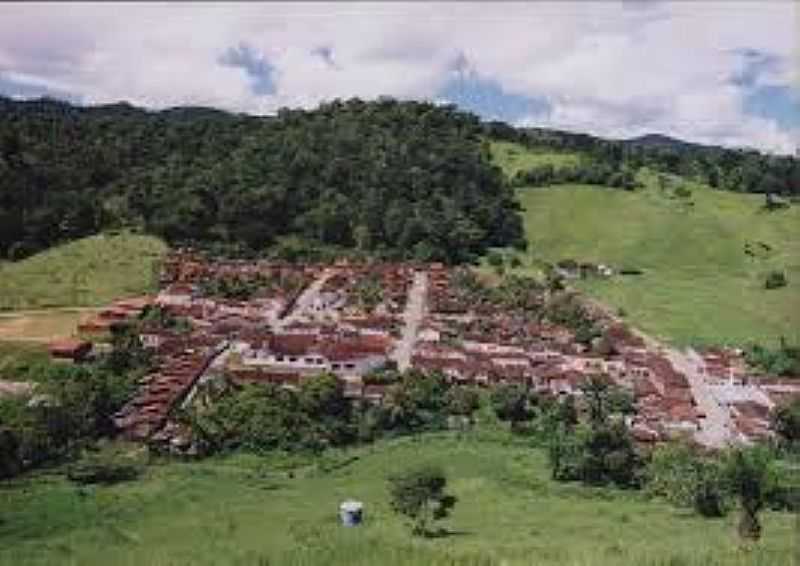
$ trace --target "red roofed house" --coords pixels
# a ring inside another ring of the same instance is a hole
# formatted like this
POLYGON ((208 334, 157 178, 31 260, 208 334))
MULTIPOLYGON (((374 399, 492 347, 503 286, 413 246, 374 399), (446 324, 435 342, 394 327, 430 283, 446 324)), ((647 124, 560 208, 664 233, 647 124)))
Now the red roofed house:
POLYGON ((71 362, 80 362, 86 359, 92 349, 92 342, 75 339, 64 339, 51 342, 48 347, 49 353, 53 359, 71 362))

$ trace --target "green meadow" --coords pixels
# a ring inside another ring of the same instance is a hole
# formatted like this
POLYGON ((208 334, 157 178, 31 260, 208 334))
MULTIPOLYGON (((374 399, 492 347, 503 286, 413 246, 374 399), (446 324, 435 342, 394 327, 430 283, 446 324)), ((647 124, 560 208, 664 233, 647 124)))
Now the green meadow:
POLYGON ((493 141, 489 144, 493 162, 500 166, 506 174, 510 177, 519 172, 535 167, 549 164, 556 168, 577 165, 583 158, 577 153, 555 151, 549 148, 533 149, 525 148, 516 143, 497 141, 493 141))
POLYGON ((764 512, 764 537, 756 550, 739 550, 735 537, 735 513, 718 520, 707 520, 636 493, 555 483, 550 478, 543 452, 501 432, 445 433, 393 440, 313 459, 239 456, 188 463, 153 463, 141 480, 109 487, 76 487, 54 470, 0 485, 0 564, 11 566, 47 565, 114 566, 243 565, 401 565, 684 566, 775 566, 790 563, 797 543, 795 519, 788 514, 764 512), (442 523, 443 535, 429 540, 411 537, 408 526, 389 509, 385 478, 412 463, 441 464, 449 476, 449 490, 459 498, 452 516, 442 523), (337 505, 348 497, 365 503, 365 524, 355 529, 338 526, 337 505))
POLYGON ((90 306, 101 305, 120 297, 141 294, 153 290, 153 262, 159 260, 166 251, 166 245, 155 237, 126 233, 114 234, 102 234, 89 237, 52 248, 21 261, 0 264, 0 310, 33 309, 68 306, 90 306))
MULTIPOLYGON (((518 189, 530 248, 523 269, 532 270, 538 261, 555 262, 568 259, 642 270, 642 275, 625 275, 576 282, 576 286, 623 313, 633 323, 651 334, 677 344, 718 343, 741 344, 755 339, 774 346, 782 335, 794 342, 800 341, 800 207, 796 204, 789 209, 769 212, 763 208, 764 196, 717 191, 701 184, 689 183, 690 197, 678 197, 673 189, 660 190, 652 173, 643 171, 638 175, 645 187, 633 192, 594 186, 563 185, 551 187, 518 189), (763 284, 770 270, 784 270, 789 282, 785 288, 766 290, 763 284)), ((515 170, 506 162, 501 162, 508 175, 515 170)))

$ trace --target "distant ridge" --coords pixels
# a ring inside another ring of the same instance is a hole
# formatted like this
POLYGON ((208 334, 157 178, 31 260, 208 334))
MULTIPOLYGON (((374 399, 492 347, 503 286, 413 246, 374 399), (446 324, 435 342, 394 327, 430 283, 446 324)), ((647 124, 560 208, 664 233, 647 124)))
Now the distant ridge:
POLYGON ((692 143, 662 134, 655 133, 651 133, 640 136, 623 140, 623 143, 634 145, 653 147, 677 148, 717 147, 712 145, 692 143))

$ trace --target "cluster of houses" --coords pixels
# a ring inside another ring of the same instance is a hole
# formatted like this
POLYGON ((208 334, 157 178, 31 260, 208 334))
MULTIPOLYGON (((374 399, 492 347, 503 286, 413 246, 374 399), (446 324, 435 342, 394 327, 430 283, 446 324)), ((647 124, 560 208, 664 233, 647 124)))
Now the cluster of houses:
MULTIPOLYGON (((222 374, 233 384, 270 383, 293 388, 310 376, 329 371, 341 379, 347 396, 380 403, 388 387, 364 378, 379 369, 397 366, 398 343, 410 340, 411 368, 440 372, 453 383, 487 386, 502 383, 521 383, 549 396, 581 395, 581 387, 592 374, 604 374, 633 395, 637 411, 629 423, 636 439, 643 443, 656 442, 678 434, 695 435, 704 418, 686 376, 675 369, 664 353, 648 345, 618 320, 599 320, 608 346, 601 351, 577 342, 569 328, 526 319, 524 313, 474 302, 457 286, 458 271, 439 264, 384 263, 367 265, 347 263, 293 265, 279 262, 208 261, 198 256, 179 252, 166 259, 161 277, 161 291, 154 297, 115 302, 78 329, 83 332, 134 317, 150 304, 185 322, 184 328, 165 327, 156 320, 138 325, 142 343, 156 353, 157 369, 143 379, 137 395, 115 417, 116 424, 129 438, 175 440, 180 429, 171 418, 172 410, 192 397, 193 390, 211 374, 222 374), (224 279, 261 282, 248 297, 215 296, 208 283, 224 279), (409 328, 412 286, 419 273, 427 279, 419 324, 409 328)), ((800 395, 800 388, 786 382, 753 383, 740 357, 724 350, 705 353, 703 377, 721 406, 730 412, 731 422, 743 439, 769 435, 768 412, 781 396, 800 395)), ((53 355, 77 359, 86 355, 86 343, 54 345, 53 355)))

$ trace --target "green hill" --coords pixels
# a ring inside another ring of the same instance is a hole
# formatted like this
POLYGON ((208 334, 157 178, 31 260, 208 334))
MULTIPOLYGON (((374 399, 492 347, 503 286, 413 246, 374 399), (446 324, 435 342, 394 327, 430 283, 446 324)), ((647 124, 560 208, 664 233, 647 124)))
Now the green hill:
POLYGON ((764 535, 758 547, 747 554, 737 549, 734 512, 723 519, 710 520, 644 497, 642 493, 558 483, 551 479, 544 452, 531 447, 529 441, 494 432, 486 436, 477 430, 471 433, 434 434, 382 442, 344 452, 332 451, 318 459, 285 458, 278 454, 209 459, 190 463, 166 463, 150 466, 142 480, 106 487, 78 487, 53 472, 8 485, 0 511, 0 565, 26 566, 58 564, 148 566, 223 566, 269 564, 296 566, 418 566, 519 566, 535 564, 539 566, 771 566, 791 562, 794 518, 788 513, 763 511, 764 535), (389 509, 386 477, 419 462, 441 465, 449 476, 448 489, 459 499, 451 518, 443 522, 444 535, 426 540, 412 537, 408 526, 389 509), (337 521, 338 504, 351 497, 365 503, 365 523, 357 528, 342 528, 337 521))
POLYGON ((764 197, 718 191, 697 183, 685 183, 692 195, 679 197, 673 189, 661 190, 652 175, 639 173, 645 187, 633 192, 597 187, 572 185, 520 189, 518 194, 524 209, 525 228, 529 244, 529 262, 539 259, 554 263, 566 259, 606 264, 616 268, 639 268, 643 274, 579 281, 577 285, 603 301, 622 310, 635 324, 656 335, 678 343, 742 343, 752 340, 775 342, 782 335, 797 342, 800 335, 800 207, 770 212, 763 209, 764 197), (773 269, 785 271, 789 285, 776 290, 764 290, 766 275, 773 269))
POLYGON ((150 112, 124 104, 95 107, 80 107, 53 101, 16 102, 0 97, 0 256, 18 259, 62 242, 122 226, 134 226, 173 243, 208 246, 222 252, 260 253, 283 236, 299 236, 312 243, 348 247, 389 256, 455 262, 474 260, 490 246, 518 244, 522 237, 521 218, 515 213, 513 192, 506 186, 481 143, 482 125, 477 117, 444 105, 387 99, 332 101, 310 111, 281 109, 276 116, 256 117, 195 108, 150 112))
POLYGON ((0 309, 26 309, 67 306, 87 306, 100 305, 119 297, 140 294, 152 290, 153 280, 152 264, 166 252, 166 245, 155 237, 125 233, 117 235, 99 235, 89 237, 56 247, 17 262, 0 264, 0 309))

